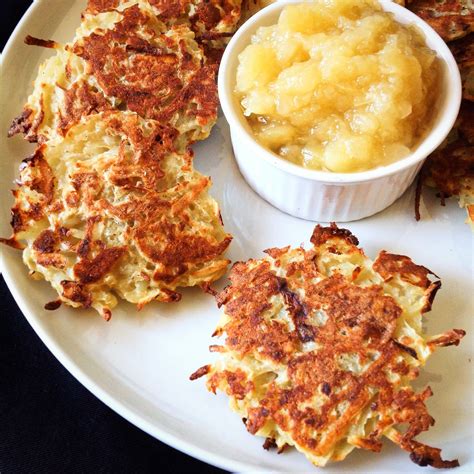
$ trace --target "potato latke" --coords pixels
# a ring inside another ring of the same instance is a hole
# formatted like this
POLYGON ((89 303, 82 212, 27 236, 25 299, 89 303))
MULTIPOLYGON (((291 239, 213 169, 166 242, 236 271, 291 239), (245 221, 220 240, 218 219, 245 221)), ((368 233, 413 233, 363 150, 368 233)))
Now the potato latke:
POLYGON ((214 335, 226 335, 224 346, 211 346, 211 351, 221 353, 217 363, 199 368, 190 379, 206 375, 208 389, 215 393, 218 388, 229 395, 231 406, 242 417, 249 433, 267 438, 264 447, 275 445, 281 450, 287 445, 294 446, 316 465, 323 466, 329 461, 341 461, 356 447, 378 452, 382 447, 381 439, 385 436, 410 453, 410 458, 417 464, 442 468, 458 466, 458 461, 442 461, 439 449, 426 446, 414 438, 435 423, 423 402, 431 395, 430 387, 417 394, 410 385, 429 356, 438 346, 457 345, 465 332, 455 329, 434 337, 422 335, 422 315, 429 310, 440 282, 429 277, 433 274, 424 267, 414 264, 408 257, 381 252, 373 263, 357 246, 358 241, 350 232, 333 225, 325 228, 318 225, 313 232, 311 249, 270 248, 265 258, 235 264, 230 275, 231 284, 217 296, 218 305, 224 305, 224 314, 214 335), (406 431, 399 431, 397 425, 406 425, 406 431))
POLYGON ((216 79, 217 65, 214 60, 208 61, 203 49, 195 40, 193 31, 185 24, 177 24, 169 26, 155 16, 146 2, 130 6, 123 10, 84 16, 73 41, 65 45, 28 38, 29 43, 56 48, 57 54, 45 61, 41 67, 32 92, 22 113, 11 125, 9 136, 22 131, 28 140, 42 142, 57 135, 63 135, 68 128, 86 115, 109 109, 115 109, 135 111, 144 118, 158 120, 162 125, 173 126, 179 131, 184 141, 191 142, 206 138, 217 118, 218 105, 216 79))
POLYGON ((168 302, 180 300, 180 295, 175 289, 187 286, 204 285, 219 278, 225 271, 229 261, 221 257, 232 238, 224 232, 217 204, 206 192, 212 182, 192 168, 192 152, 174 149, 177 132, 173 129, 160 126, 156 121, 142 119, 132 112, 102 112, 85 118, 67 132, 64 138, 49 141, 38 148, 33 156, 23 162, 12 212, 13 236, 3 242, 23 249, 23 259, 33 277, 47 279, 58 293, 60 301, 74 307, 92 307, 108 318, 119 297, 136 304, 139 308, 153 300, 168 302))

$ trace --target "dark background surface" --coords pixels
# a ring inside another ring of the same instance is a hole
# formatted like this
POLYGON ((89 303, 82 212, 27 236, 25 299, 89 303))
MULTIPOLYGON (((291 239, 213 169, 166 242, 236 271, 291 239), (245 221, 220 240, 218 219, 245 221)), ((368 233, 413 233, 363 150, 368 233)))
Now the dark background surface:
MULTIPOLYGON (((18 308, 2 278, 0 277, 0 474, 43 473, 147 473, 172 472, 180 473, 193 472, 220 473, 224 472, 196 460, 173 449, 156 440, 135 427, 111 410, 77 382, 59 363, 36 335, 18 308)), ((2 5, 1 38, 0 49, 4 46, 15 26, 32 1, 21 0, 3 0, 2 5)))

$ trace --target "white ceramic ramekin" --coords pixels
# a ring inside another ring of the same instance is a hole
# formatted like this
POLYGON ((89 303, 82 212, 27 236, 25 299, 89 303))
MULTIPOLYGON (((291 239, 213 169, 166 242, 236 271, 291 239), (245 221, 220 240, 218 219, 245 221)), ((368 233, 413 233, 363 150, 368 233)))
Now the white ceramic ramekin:
POLYGON ((458 67, 450 51, 444 42, 430 26, 410 11, 388 0, 380 0, 383 9, 392 13, 397 21, 404 24, 415 24, 425 35, 427 45, 436 52, 442 63, 440 90, 431 131, 409 156, 390 165, 358 173, 337 173, 309 170, 289 162, 268 151, 255 140, 234 93, 238 56, 250 42, 251 37, 260 26, 269 26, 275 24, 283 7, 290 3, 302 3, 301 0, 280 0, 259 12, 247 21, 235 34, 226 49, 220 67, 218 81, 219 96, 222 108, 230 127, 232 142, 236 159, 241 172, 248 183, 258 194, 274 206, 287 213, 305 219, 323 222, 357 220, 374 214, 386 208, 402 195, 415 178, 426 157, 440 145, 451 129, 459 112, 462 90, 458 67))

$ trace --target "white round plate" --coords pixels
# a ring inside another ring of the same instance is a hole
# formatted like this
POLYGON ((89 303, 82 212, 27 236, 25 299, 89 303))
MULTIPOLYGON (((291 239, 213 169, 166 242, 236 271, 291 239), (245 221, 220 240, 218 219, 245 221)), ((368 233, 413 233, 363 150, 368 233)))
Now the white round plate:
MULTIPOLYGON (((33 328, 56 357, 82 384, 113 409, 134 424, 164 442, 201 460, 232 471, 257 471, 310 472, 319 471, 293 449, 280 455, 262 450, 262 439, 249 435, 238 416, 228 409, 226 397, 222 394, 215 396, 206 391, 203 380, 189 382, 189 375, 196 369, 214 359, 207 349, 220 313, 211 297, 196 289, 185 290, 180 304, 151 304, 138 313, 133 305, 123 303, 115 310, 108 324, 92 311, 62 308, 53 312, 44 311, 43 305, 56 297, 48 283, 31 281, 18 251, 3 248, 3 274, 12 294, 33 328)), ((414 219, 413 188, 386 211, 370 218, 345 225, 357 236, 369 256, 374 257, 381 248, 411 256, 419 263, 429 267, 442 278, 443 285, 425 325, 429 333, 434 334, 450 328, 464 328, 469 332, 459 347, 440 349, 432 358, 418 380, 418 387, 429 383, 435 394, 427 404, 437 423, 421 440, 443 449, 444 458, 459 458, 462 467, 455 472, 474 472, 473 428, 473 334, 472 235, 455 200, 449 200, 446 207, 441 207, 431 191, 425 191, 421 209, 423 219, 417 224, 414 219)), ((314 223, 293 218, 278 211, 258 197, 244 182, 233 159, 227 123, 221 117, 210 138, 195 147, 197 169, 213 178, 212 194, 219 201, 226 228, 234 237, 228 255, 233 261, 262 256, 262 249, 309 241, 314 223)), ((32 147, 19 137, 5 139, 10 120, 20 112, 29 92, 40 61, 55 52, 22 44, 26 34, 61 41, 72 39, 85 1, 36 0, 19 24, 4 51, 1 90, 1 236, 9 236, 9 210, 12 200, 10 193, 21 160, 32 152, 32 147)), ((387 442, 379 455, 357 450, 344 461, 325 468, 330 472, 427 472, 410 462, 408 454, 387 442)))

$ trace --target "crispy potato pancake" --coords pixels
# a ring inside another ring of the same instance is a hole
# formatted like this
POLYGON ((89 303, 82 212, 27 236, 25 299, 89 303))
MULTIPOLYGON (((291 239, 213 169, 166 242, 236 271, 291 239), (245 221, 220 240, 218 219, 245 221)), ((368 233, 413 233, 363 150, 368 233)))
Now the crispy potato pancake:
MULTIPOLYGON (((218 99, 216 82, 217 64, 214 59, 208 63, 202 47, 195 41, 194 34, 186 24, 167 25, 156 17, 150 7, 143 3, 133 5, 122 10, 84 16, 75 38, 70 44, 63 46, 54 43, 49 46, 57 49, 57 54, 42 65, 32 93, 21 115, 13 122, 9 136, 22 131, 30 141, 44 141, 56 135, 63 135, 67 129, 85 115, 113 108, 134 111, 144 118, 157 120, 163 125, 176 127, 186 143, 206 138, 217 118, 218 99)), ((42 46, 41 42, 29 41, 42 46)))
POLYGON ((59 300, 48 307, 54 307, 63 302, 74 307, 93 307, 108 319, 119 297, 136 304, 139 308, 153 300, 171 302, 180 300, 179 287, 206 285, 222 276, 229 262, 221 256, 232 239, 224 231, 217 203, 207 194, 211 181, 192 169, 192 151, 182 151, 175 148, 176 130, 160 126, 156 121, 142 119, 133 112, 107 112, 89 116, 69 129, 65 136, 39 146, 34 155, 22 163, 12 211, 13 236, 3 242, 23 249, 23 258, 33 277, 46 279, 58 293, 59 300))
POLYGON ((451 196, 458 197, 460 207, 466 208, 467 220, 474 232, 474 103, 467 101, 463 101, 460 114, 455 128, 455 139, 446 146, 435 151, 427 160, 422 171, 421 181, 440 190, 442 200, 451 196))
POLYGON ((472 0, 414 0, 408 3, 408 8, 423 19, 432 26, 445 41, 451 41, 462 37, 474 31, 474 10, 472 0))
POLYGON ((206 65, 202 50, 194 39, 194 34, 184 23, 169 27, 160 22, 147 8, 134 5, 119 13, 115 12, 92 16, 85 16, 77 33, 71 51, 87 61, 89 67, 105 94, 118 100, 118 105, 138 113, 142 117, 155 119, 161 123, 173 126, 183 135, 189 135, 189 140, 194 141, 206 138, 216 120, 218 103, 216 83, 216 68, 214 64, 206 65))
POLYGON ((424 402, 432 394, 429 387, 417 394, 410 385, 431 353, 439 346, 457 345, 466 332, 455 329, 434 337, 422 335, 423 314, 429 311, 440 283, 429 270, 412 262, 408 257, 381 252, 373 263, 357 246, 358 241, 350 232, 333 225, 329 227, 316 226, 311 239, 312 249, 284 247, 266 250, 267 257, 235 264, 230 275, 231 284, 217 296, 218 305, 224 307, 224 314, 214 334, 225 335, 224 346, 210 346, 211 351, 221 353, 217 362, 200 368, 191 376, 191 380, 206 375, 208 389, 215 393, 218 388, 229 396, 231 408, 241 416, 249 433, 267 438, 264 447, 275 446, 281 451, 287 445, 294 446, 317 466, 344 459, 355 447, 378 452, 382 447, 381 439, 385 436, 410 453, 410 458, 417 464, 444 468, 458 466, 458 461, 442 461, 439 449, 426 446, 415 439, 418 434, 428 429, 434 422, 424 402))

